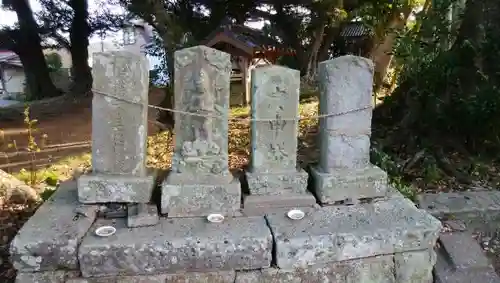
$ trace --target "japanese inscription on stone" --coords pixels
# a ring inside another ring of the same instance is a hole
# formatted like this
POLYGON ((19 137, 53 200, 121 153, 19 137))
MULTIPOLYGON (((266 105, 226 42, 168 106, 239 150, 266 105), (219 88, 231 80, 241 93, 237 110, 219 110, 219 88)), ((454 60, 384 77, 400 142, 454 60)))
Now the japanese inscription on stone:
POLYGON ((267 66, 254 69, 252 75, 252 89, 253 95, 252 120, 252 149, 251 170, 255 172, 290 171, 296 171, 296 158, 298 121, 296 120, 298 115, 299 89, 299 72, 294 70, 278 66, 267 66))
POLYGON ((146 172, 145 162, 146 156, 148 86, 148 66, 147 59, 143 56, 124 51, 117 52, 99 53, 94 55, 93 73, 94 83, 93 87, 96 91, 94 93, 92 107, 92 165, 94 173, 102 173, 138 176, 145 176, 146 172))

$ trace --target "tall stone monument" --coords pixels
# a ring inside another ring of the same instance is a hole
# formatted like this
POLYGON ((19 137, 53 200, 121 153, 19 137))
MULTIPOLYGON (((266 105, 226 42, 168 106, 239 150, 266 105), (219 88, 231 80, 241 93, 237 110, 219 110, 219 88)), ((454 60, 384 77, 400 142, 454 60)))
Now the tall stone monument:
POLYGON ((123 51, 110 52, 94 54, 94 59, 92 72, 94 93, 92 105, 92 174, 80 176, 78 180, 78 193, 79 201, 83 203, 106 203, 110 202, 143 203, 149 203, 154 184, 154 176, 148 176, 146 169, 147 123, 148 95, 149 83, 148 61, 145 57, 134 53, 123 51))
POLYGON ((249 209, 261 211, 268 207, 282 207, 311 205, 315 204, 315 199, 307 190, 308 174, 302 169, 297 166, 298 109, 299 103, 300 71, 278 66, 266 66, 253 69, 252 78, 251 137, 252 141, 251 162, 246 175, 249 187, 249 195, 244 197, 244 207, 247 212, 249 209))
POLYGON ((315 192, 321 203, 328 204, 333 204, 341 201, 380 197, 385 195, 387 190, 387 176, 384 171, 369 163, 372 108, 372 89, 373 63, 368 59, 355 56, 342 56, 319 64, 320 90, 319 115, 330 115, 319 120, 319 133, 320 155, 319 166, 312 168, 312 173, 315 184, 315 192))
POLYGON ((204 46, 196 46, 175 52, 175 109, 183 112, 175 112, 175 145, 171 171, 162 185, 162 197, 161 210, 170 217, 203 216, 213 213, 231 215, 240 208, 240 181, 229 172, 228 163, 228 132, 229 92, 231 68, 230 55, 226 53, 204 46))

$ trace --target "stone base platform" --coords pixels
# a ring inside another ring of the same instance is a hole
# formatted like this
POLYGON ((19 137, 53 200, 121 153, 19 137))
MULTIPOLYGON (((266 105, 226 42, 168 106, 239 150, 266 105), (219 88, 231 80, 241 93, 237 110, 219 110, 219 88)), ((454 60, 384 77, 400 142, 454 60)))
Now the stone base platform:
POLYGON ((267 222, 273 234, 275 243, 276 265, 282 269, 291 269, 319 263, 335 262, 375 256, 431 249, 437 240, 441 225, 439 220, 424 212, 417 209, 409 200, 402 198, 396 198, 391 200, 367 204, 348 206, 332 206, 324 207, 308 214, 301 221, 292 221, 281 213, 266 215, 267 222))
POLYGON ((260 217, 248 218, 241 217, 227 220, 220 224, 209 223, 203 218, 191 218, 161 219, 158 225, 129 229, 123 221, 115 221, 100 219, 96 221, 90 231, 104 225, 112 225, 118 230, 113 236, 105 238, 98 237, 89 232, 83 239, 79 248, 78 257, 82 274, 85 277, 132 275, 202 271, 233 270, 249 270, 270 267, 272 256, 271 255, 273 240, 264 218, 260 217))
POLYGON ((159 217, 156 205, 152 204, 145 204, 142 203, 138 204, 129 204, 127 210, 127 226, 131 228, 141 227, 146 226, 152 226, 156 225, 159 221, 159 217))
POLYGON ((138 283, 169 283, 173 282, 184 283, 292 283, 306 282, 313 283, 333 282, 338 283, 432 283, 432 267, 436 258, 432 250, 414 252, 380 256, 332 263, 322 264, 287 270, 275 268, 271 268, 248 271, 229 271, 195 272, 168 274, 104 277, 84 278, 78 272, 56 271, 33 273, 19 273, 16 279, 16 283, 138 283))
POLYGON ((265 173, 257 172, 245 172, 246 177, 248 184, 250 195, 266 195, 297 194, 306 194, 308 182, 308 174, 304 170, 299 168, 296 172, 265 173))
POLYGON ((471 233, 467 232, 453 232, 451 233, 444 233, 439 236, 440 247, 437 251, 437 261, 434 272, 436 283, 455 283, 470 282, 493 283, 500 283, 500 279, 491 263, 478 243, 471 233))
POLYGON ((387 177, 387 173, 378 167, 371 164, 369 167, 362 169, 339 169, 334 172, 322 172, 321 168, 317 167, 311 167, 311 174, 314 181, 314 191, 320 203, 325 204, 335 204, 343 201, 350 200, 367 199, 381 197, 385 196, 388 188, 387 177))
POLYGON ((161 195, 161 214, 168 214, 168 217, 205 217, 210 214, 215 213, 219 213, 228 216, 233 216, 238 214, 241 206, 241 185, 239 179, 233 175, 225 176, 200 176, 196 177, 170 172, 167 176, 162 184, 161 195))
POLYGON ((95 203, 108 203, 112 202, 131 203, 148 203, 151 198, 152 192, 155 186, 156 173, 152 173, 146 177, 136 177, 120 175, 95 174, 83 175, 77 179, 78 193, 78 200, 82 203, 86 203, 90 204, 95 203))
POLYGON ((273 195, 245 195, 243 198, 243 207, 242 211, 243 215, 248 216, 263 216, 268 213, 272 211, 288 208, 288 209, 299 208, 310 208, 318 206, 315 197, 311 193, 297 194, 289 193, 291 194, 273 195))
POLYGON ((286 210, 273 212, 264 217, 232 217, 219 224, 209 223, 202 217, 182 218, 160 218, 157 225, 134 228, 127 227, 126 219, 96 219, 96 206, 80 205, 77 200, 76 182, 66 182, 35 214, 20 231, 11 244, 12 261, 18 272, 17 283, 38 282, 64 283, 141 282, 231 282, 246 283, 303 282, 374 283, 430 283, 432 278, 431 272, 435 259, 433 250, 441 225, 438 220, 416 207, 407 199, 396 197, 371 203, 348 206, 328 206, 306 210, 306 217, 300 220, 291 220, 286 217, 286 210), (118 231, 110 237, 101 238, 94 235, 94 230, 101 225, 113 225, 118 231))

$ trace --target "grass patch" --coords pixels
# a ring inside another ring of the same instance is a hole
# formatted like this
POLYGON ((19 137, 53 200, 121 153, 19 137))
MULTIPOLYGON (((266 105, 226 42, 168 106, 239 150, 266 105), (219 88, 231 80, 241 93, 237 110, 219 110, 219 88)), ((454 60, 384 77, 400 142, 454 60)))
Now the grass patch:
POLYGON ((72 156, 67 157, 55 163, 47 168, 41 169, 34 171, 23 169, 18 172, 13 174, 15 177, 24 182, 36 186, 36 185, 45 184, 51 186, 56 186, 58 182, 66 180, 72 177, 74 170, 78 168, 82 169, 89 168, 91 163, 91 153, 84 153, 84 154, 72 156))

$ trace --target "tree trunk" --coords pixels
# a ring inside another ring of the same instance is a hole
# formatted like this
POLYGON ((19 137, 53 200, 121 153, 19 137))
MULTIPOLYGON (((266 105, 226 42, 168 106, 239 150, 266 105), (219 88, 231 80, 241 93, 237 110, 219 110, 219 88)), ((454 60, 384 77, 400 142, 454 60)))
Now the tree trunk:
POLYGON ((23 65, 26 77, 26 83, 29 89, 29 95, 31 99, 40 99, 46 97, 58 96, 61 93, 54 85, 49 75, 49 72, 41 46, 41 39, 38 32, 38 26, 35 20, 28 0, 17 0, 15 1, 11 1, 12 8, 17 14, 19 25, 19 40, 17 43, 17 52, 23 65))
POLYGON ((317 71, 318 58, 318 54, 322 45, 324 32, 325 30, 325 26, 324 24, 320 24, 320 25, 316 31, 314 37, 314 41, 310 49, 305 77, 308 81, 313 81, 316 75, 317 71))
POLYGON ((411 7, 405 6, 401 11, 397 10, 393 12, 392 18, 384 29, 385 31, 389 30, 388 32, 384 32, 385 36, 379 40, 375 40, 374 47, 370 53, 370 56, 374 63, 374 91, 377 92, 383 84, 384 79, 393 57, 392 50, 397 36, 397 32, 403 29, 411 12, 411 7))
POLYGON ((70 49, 72 61, 72 72, 73 78, 72 93, 80 95, 84 95, 90 92, 92 87, 92 77, 90 68, 88 64, 88 58, 89 56, 88 51, 90 28, 88 22, 88 5, 87 0, 71 0, 70 4, 74 12, 74 14, 70 29, 70 37, 71 45, 70 49))

